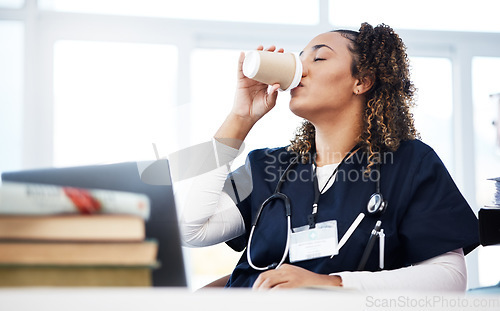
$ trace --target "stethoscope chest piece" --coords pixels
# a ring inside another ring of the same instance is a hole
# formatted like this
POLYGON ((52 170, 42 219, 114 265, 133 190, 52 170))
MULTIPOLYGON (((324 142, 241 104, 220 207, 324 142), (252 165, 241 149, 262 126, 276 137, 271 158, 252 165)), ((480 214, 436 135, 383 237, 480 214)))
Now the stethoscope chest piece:
POLYGON ((373 215, 382 214, 385 210, 387 206, 387 202, 383 200, 382 194, 378 192, 372 194, 368 202, 367 206, 367 210, 369 214, 373 215))

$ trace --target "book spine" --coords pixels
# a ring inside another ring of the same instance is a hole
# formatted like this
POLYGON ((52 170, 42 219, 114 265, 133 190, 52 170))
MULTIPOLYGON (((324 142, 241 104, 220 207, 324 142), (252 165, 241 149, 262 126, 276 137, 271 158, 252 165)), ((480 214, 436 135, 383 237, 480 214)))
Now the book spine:
POLYGON ((0 266, 0 287, 14 287, 27 286, 32 287, 47 286, 51 287, 86 286, 111 286, 116 287, 121 286, 148 287, 152 285, 152 268, 148 267, 98 267, 50 266, 20 266, 4 267, 0 266))
POLYGON ((95 189, 86 189, 52 185, 11 182, 4 182, 0 188, 0 214, 15 215, 45 215, 67 213, 94 214, 94 213, 125 214, 140 216, 144 219, 148 219, 150 212, 150 202, 148 197, 143 194, 127 192, 95 189))

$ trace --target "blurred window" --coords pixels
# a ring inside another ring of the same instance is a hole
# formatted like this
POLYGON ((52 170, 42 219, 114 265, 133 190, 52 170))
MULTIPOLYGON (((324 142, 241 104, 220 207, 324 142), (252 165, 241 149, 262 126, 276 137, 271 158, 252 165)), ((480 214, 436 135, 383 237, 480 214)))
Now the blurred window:
POLYGON ((0 171, 18 169, 22 168, 23 155, 22 151, 23 137, 23 99, 24 43, 24 28, 23 23, 12 21, 0 21, 0 118, 0 171))
POLYGON ((23 7, 25 1, 23 0, 0 0, 0 8, 14 9, 18 9, 23 7))
POLYGON ((118 0, 40 0, 41 9, 50 10, 85 13, 141 16, 207 20, 268 23, 299 24, 317 24, 319 20, 319 5, 318 0, 307 1, 291 0, 276 0, 272 1, 262 0, 245 1, 241 0, 214 0, 210 1, 202 0, 130 0, 126 1, 118 0))
POLYGON ((374 26, 381 23, 387 24, 396 29, 404 28, 409 29, 465 31, 500 32, 500 24, 498 20, 498 13, 500 9, 500 1, 494 0, 461 1, 451 0, 422 0, 409 3, 398 0, 381 0, 377 1, 367 0, 358 0, 354 7, 352 2, 340 0, 330 0, 330 22, 337 26, 345 26, 358 28, 362 22, 368 22, 374 26))
MULTIPOLYGON (((497 130, 493 123, 499 124, 499 100, 494 100, 490 95, 500 93, 500 80, 497 73, 500 72, 500 58, 486 57, 474 57, 472 64, 474 119, 474 137, 476 184, 476 203, 480 208, 486 205, 491 205, 494 200, 495 190, 495 183, 487 178, 500 177, 500 149, 496 143, 497 137, 497 130)), ((487 286, 497 284, 500 280, 500 268, 498 264, 500 257, 500 246, 488 246, 486 247, 480 247, 478 251, 478 259, 479 279, 481 286, 487 286)))
POLYGON ((420 132, 422 140, 434 149, 451 173, 454 171, 453 144, 453 130, 452 115, 453 111, 452 90, 452 70, 451 61, 446 58, 411 57, 411 78, 417 88, 416 99, 416 106, 413 112, 414 114, 416 128, 420 132))
POLYGON ((169 45, 157 45, 121 43, 74 41, 59 41, 54 45, 54 164, 60 166, 145 159, 154 159, 152 143, 159 143, 169 145, 176 144, 175 135, 167 135, 175 130, 173 108, 176 100, 177 48, 169 45))

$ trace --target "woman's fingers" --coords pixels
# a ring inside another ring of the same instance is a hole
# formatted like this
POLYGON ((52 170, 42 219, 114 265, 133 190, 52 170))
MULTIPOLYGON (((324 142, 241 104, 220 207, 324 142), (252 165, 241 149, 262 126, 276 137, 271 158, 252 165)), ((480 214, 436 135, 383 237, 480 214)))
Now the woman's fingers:
POLYGON ((278 83, 271 85, 271 87, 269 89, 269 95, 270 95, 276 92, 281 86, 279 83, 278 83))
POLYGON ((260 274, 254 283, 253 288, 258 290, 265 289, 295 288, 313 285, 328 286, 342 286, 342 279, 338 276, 318 274, 300 267, 288 264, 284 264, 277 269, 266 271, 260 274))
POLYGON ((274 84, 270 86, 268 90, 268 95, 272 95, 275 96, 277 95, 277 91, 280 87, 280 84, 274 84))
POLYGON ((243 52, 241 52, 239 57, 238 68, 238 72, 237 76, 239 79, 244 78, 243 71, 243 64, 245 57, 245 53, 243 52))
POLYGON ((258 277, 253 286, 253 289, 256 290, 270 289, 278 285, 286 282, 286 278, 285 278, 275 270, 270 270, 272 271, 267 271, 263 273, 258 277))
POLYGON ((266 49, 266 51, 273 52, 276 50, 276 46, 272 45, 266 49))
POLYGON ((269 270, 264 272, 260 274, 254 283, 253 289, 270 289, 275 287, 279 285, 281 287, 286 287, 288 282, 290 281, 290 272, 294 272, 294 267, 288 264, 283 264, 278 268, 273 270, 269 270))
POLYGON ((275 45, 272 45, 270 46, 264 50, 271 52, 276 52, 283 53, 284 51, 284 49, 282 48, 277 49, 275 45))

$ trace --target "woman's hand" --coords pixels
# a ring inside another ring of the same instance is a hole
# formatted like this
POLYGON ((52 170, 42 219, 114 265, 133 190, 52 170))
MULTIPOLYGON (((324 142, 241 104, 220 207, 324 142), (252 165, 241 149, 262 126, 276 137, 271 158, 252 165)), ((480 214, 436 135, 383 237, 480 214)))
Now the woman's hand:
MULTIPOLYGON (((242 51, 240 55, 238 69, 238 78, 234 104, 230 114, 228 116, 214 136, 219 141, 231 147, 238 149, 255 123, 275 106, 277 97, 277 91, 280 86, 279 84, 274 84, 268 89, 268 85, 251 79, 243 75, 243 63, 245 55, 242 51)), ((276 50, 276 46, 272 46, 265 50, 272 52, 276 52, 283 53, 283 49, 276 50)), ((259 46, 256 50, 263 50, 263 46, 259 46)))
POLYGON ((253 288, 258 290, 265 289, 292 288, 310 286, 341 286, 341 278, 337 276, 318 274, 299 267, 287 264, 284 264, 277 269, 273 270, 269 270, 260 274, 253 286, 253 288))
MULTIPOLYGON (((240 118, 248 120, 254 123, 271 110, 275 106, 277 97, 277 91, 280 86, 279 84, 274 84, 268 89, 268 85, 251 79, 245 76, 242 69, 245 56, 243 52, 240 55, 238 68, 237 85, 234 104, 231 113, 240 118)), ((276 46, 271 46, 265 51, 284 53, 283 49, 276 50, 276 46)), ((263 46, 259 46, 257 50, 263 51, 263 46)))

